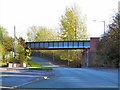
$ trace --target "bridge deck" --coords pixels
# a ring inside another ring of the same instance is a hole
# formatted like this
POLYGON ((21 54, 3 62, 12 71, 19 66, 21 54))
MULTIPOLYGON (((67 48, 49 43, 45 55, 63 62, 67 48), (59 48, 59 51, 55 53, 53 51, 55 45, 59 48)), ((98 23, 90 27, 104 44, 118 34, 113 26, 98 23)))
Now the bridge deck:
POLYGON ((26 47, 32 48, 30 49, 32 50, 58 50, 73 49, 89 49, 90 47, 90 41, 49 41, 47 42, 26 42, 26 47))

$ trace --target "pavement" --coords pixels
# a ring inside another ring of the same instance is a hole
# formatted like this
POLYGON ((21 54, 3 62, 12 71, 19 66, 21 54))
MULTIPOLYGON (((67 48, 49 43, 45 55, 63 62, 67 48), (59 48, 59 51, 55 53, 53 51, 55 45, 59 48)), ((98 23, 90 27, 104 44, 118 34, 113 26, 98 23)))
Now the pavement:
POLYGON ((23 85, 25 85, 39 80, 46 79, 43 77, 49 77, 47 78, 52 77, 54 76, 54 72, 53 71, 49 71, 37 70, 27 70, 24 68, 15 68, 11 69, 7 68, 0 68, 0 88, 6 88, 11 89, 19 87, 23 85))

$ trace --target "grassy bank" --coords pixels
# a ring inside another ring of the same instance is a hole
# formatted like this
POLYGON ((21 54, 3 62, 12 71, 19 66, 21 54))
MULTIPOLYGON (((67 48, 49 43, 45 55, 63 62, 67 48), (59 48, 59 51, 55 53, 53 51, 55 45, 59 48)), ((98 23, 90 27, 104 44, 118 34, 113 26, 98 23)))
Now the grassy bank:
POLYGON ((28 65, 27 69, 32 70, 52 70, 52 68, 50 67, 45 67, 31 60, 28 60, 28 65))

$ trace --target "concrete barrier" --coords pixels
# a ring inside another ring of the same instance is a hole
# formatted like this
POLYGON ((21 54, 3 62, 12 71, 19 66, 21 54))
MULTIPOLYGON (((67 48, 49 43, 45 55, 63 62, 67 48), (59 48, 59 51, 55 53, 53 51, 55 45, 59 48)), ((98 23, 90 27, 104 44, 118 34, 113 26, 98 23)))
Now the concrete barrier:
POLYGON ((15 63, 14 62, 13 67, 16 67, 18 65, 15 63))
POLYGON ((26 67, 27 66, 26 63, 9 63, 8 66, 8 68, 12 68, 21 67, 26 67))
POLYGON ((22 63, 22 67, 26 67, 26 63, 22 63))
POLYGON ((8 66, 8 68, 12 68, 13 67, 13 63, 9 63, 8 66))

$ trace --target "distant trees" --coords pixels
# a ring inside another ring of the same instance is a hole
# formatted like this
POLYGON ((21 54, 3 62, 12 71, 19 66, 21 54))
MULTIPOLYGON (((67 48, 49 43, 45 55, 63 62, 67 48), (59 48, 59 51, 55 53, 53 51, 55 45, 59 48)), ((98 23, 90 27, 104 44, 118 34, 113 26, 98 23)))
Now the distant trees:
POLYGON ((55 38, 56 40, 55 35, 50 29, 49 29, 45 27, 39 26, 41 27, 34 26, 32 26, 28 28, 27 37, 28 35, 28 40, 31 41, 53 41, 55 38))
MULTIPOLYGON (((29 26, 27 33, 28 41, 37 41, 35 42, 44 41, 52 41, 57 40, 57 35, 52 31, 51 30, 51 29, 46 28, 48 27, 38 26, 31 26, 30 28, 29 26)), ((51 54, 54 52, 52 51, 41 50, 39 51, 34 51, 32 52, 36 52, 44 54, 51 54)))
POLYGON ((113 20, 111 24, 109 24, 109 30, 106 34, 105 36, 104 34, 98 45, 97 50, 97 60, 98 64, 100 64, 106 66, 118 66, 119 62, 119 58, 120 54, 119 52, 120 44, 120 14, 116 14, 113 18, 112 20, 113 20))
POLYGON ((5 27, 4 29, 1 25, 0 28, 0 44, 2 44, 3 46, 4 40, 4 34, 6 34, 7 33, 5 27))

